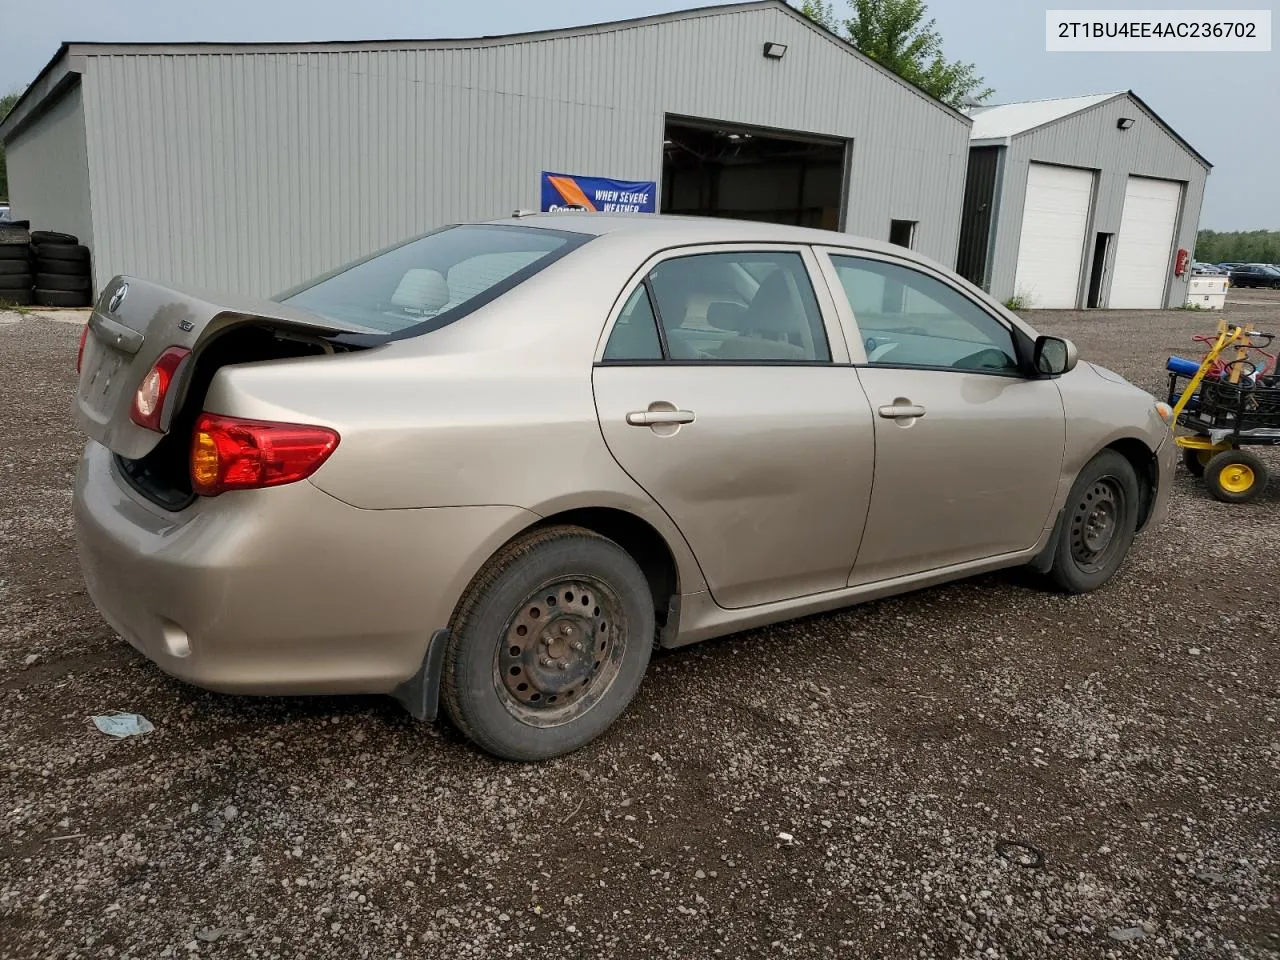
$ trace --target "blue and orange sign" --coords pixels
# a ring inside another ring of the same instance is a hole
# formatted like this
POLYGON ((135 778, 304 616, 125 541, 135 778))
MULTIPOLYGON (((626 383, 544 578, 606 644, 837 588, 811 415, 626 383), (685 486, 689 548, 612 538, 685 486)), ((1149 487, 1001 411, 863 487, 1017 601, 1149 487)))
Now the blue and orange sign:
POLYGON ((542 171, 541 180, 541 211, 574 210, 608 212, 656 212, 656 181, 626 181, 542 171))

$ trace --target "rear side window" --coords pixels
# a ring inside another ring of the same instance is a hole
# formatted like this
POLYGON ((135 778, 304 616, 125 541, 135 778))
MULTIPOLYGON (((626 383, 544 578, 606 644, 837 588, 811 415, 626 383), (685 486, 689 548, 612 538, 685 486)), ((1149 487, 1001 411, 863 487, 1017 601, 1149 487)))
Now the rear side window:
POLYGON ((279 297, 282 302, 346 323, 393 336, 410 335, 435 329, 457 320, 509 290, 589 239, 585 234, 506 225, 462 225, 435 232, 377 254, 279 297))
POLYGON ((612 331, 603 356, 603 360, 626 361, 646 361, 661 360, 663 355, 655 318, 646 286, 641 284, 635 290, 625 305, 612 331))
POLYGON ((712 253, 670 258, 657 265, 627 302, 606 347, 603 359, 616 361, 665 359, 680 361, 727 362, 830 362, 830 352, 821 314, 803 258, 797 253, 782 251, 743 251, 730 253, 712 253))

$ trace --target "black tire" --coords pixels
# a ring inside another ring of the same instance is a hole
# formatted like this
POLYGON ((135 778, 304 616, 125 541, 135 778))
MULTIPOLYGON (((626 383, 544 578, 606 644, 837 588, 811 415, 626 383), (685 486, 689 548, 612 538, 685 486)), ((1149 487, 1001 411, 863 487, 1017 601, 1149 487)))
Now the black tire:
POLYGON ((456 727, 479 747, 503 759, 526 761, 547 759, 576 750, 602 734, 624 710, 639 687, 648 663, 654 639, 654 608, 647 581, 633 558, 616 543, 580 527, 558 526, 532 532, 508 544, 480 571, 454 614, 442 672, 441 696, 445 711, 456 727))
POLYGON ((0 259, 0 277, 9 276, 19 274, 30 274, 30 265, 28 261, 24 259, 0 259))
POLYGON ((1190 474, 1198 478, 1203 478, 1207 464, 1213 455, 1212 451, 1189 448, 1182 448, 1182 462, 1190 474))
POLYGON ((46 261, 88 261, 91 253, 87 247, 77 244, 42 243, 35 246, 36 255, 38 259, 46 261))
POLYGON ((33 287, 32 276, 28 273, 26 274, 0 274, 0 291, 7 290, 29 290, 33 287))
POLYGON ((73 235, 53 231, 31 230, 31 242, 35 244, 46 244, 79 245, 79 238, 73 235))
POLYGON ((1266 487, 1268 477, 1266 465, 1255 455, 1243 450, 1236 449, 1220 452, 1209 461, 1204 472, 1204 480, 1209 491, 1214 498, 1227 503, 1247 503, 1257 498, 1266 487))
POLYGON ((1070 593, 1089 592, 1102 586, 1114 576, 1124 561, 1136 533, 1140 497, 1139 482, 1134 468, 1124 456, 1112 450, 1104 450, 1087 463, 1077 476, 1065 504, 1052 565, 1047 575, 1050 581, 1060 590, 1070 593))
POLYGON ((75 276, 55 274, 38 273, 35 277, 35 286, 40 289, 51 290, 86 291, 91 290, 91 279, 87 276, 75 276))
POLYGON ((34 302, 34 292, 29 289, 25 290, 0 290, 0 307, 11 305, 22 306, 32 305, 34 302))
POLYGON ((81 277, 90 275, 90 264, 86 261, 81 261, 46 259, 37 257, 36 262, 36 271, 39 273, 81 277))
POLYGON ((45 306, 74 308, 75 307, 86 307, 90 305, 91 300, 89 291, 48 290, 38 288, 34 290, 36 303, 45 306))
POLYGON ((25 243, 7 243, 0 240, 0 261, 10 261, 17 260, 26 261, 30 258, 31 248, 29 244, 25 243))

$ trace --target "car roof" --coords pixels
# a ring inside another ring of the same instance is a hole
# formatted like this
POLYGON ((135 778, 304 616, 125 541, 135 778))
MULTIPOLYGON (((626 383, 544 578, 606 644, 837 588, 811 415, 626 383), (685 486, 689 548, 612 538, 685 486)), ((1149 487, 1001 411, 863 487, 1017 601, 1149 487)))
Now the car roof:
POLYGON ((723 218, 644 213, 604 213, 567 211, 547 213, 519 213, 515 216, 487 221, 492 224, 523 226, 603 236, 613 234, 643 235, 657 247, 707 243, 783 243, 838 246, 888 253, 927 262, 933 262, 911 249, 886 242, 840 232, 765 222, 723 218))

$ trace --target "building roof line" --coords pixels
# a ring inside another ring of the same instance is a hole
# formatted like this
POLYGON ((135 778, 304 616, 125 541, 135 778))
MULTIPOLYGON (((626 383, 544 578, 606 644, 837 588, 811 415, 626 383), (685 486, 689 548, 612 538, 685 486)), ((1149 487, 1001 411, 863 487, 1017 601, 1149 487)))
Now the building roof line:
POLYGON ((8 137, 25 126, 27 121, 38 115, 44 102, 65 86, 66 74, 78 72, 71 65, 68 55, 70 44, 63 41, 55 53, 26 88, 22 95, 5 116, 0 119, 0 145, 8 137), (45 82, 63 61, 67 67, 63 76, 46 84, 45 82))
MULTIPOLYGON (((456 38, 380 39, 322 41, 264 41, 224 42, 220 41, 130 42, 65 41, 10 113, 17 116, 20 106, 29 112, 24 102, 43 76, 63 57, 122 54, 132 52, 143 54, 197 52, 240 52, 261 53, 278 52, 372 50, 442 50, 478 48, 602 34, 665 23, 765 10, 780 11, 811 29, 855 58, 956 119, 971 124, 969 117, 896 74, 859 50, 849 42, 806 17, 783 0, 746 0, 746 2, 702 6, 626 19, 528 32, 456 38)), ((0 140, 11 131, 9 124, 0 122, 0 140)))
POLYGON ((1056 115, 1017 129, 1010 129, 1005 132, 985 133, 977 122, 971 133, 971 145, 990 145, 1001 141, 1008 143, 1015 139, 1040 131, 1051 126, 1100 108, 1120 98, 1128 97, 1177 143, 1208 170, 1212 168, 1212 164, 1171 127, 1140 97, 1132 89, 1112 93, 1054 98, 1026 101, 1018 101, 981 108, 974 117, 981 117, 985 112, 1008 107, 1076 100, 1082 102, 1078 108, 1056 115))

